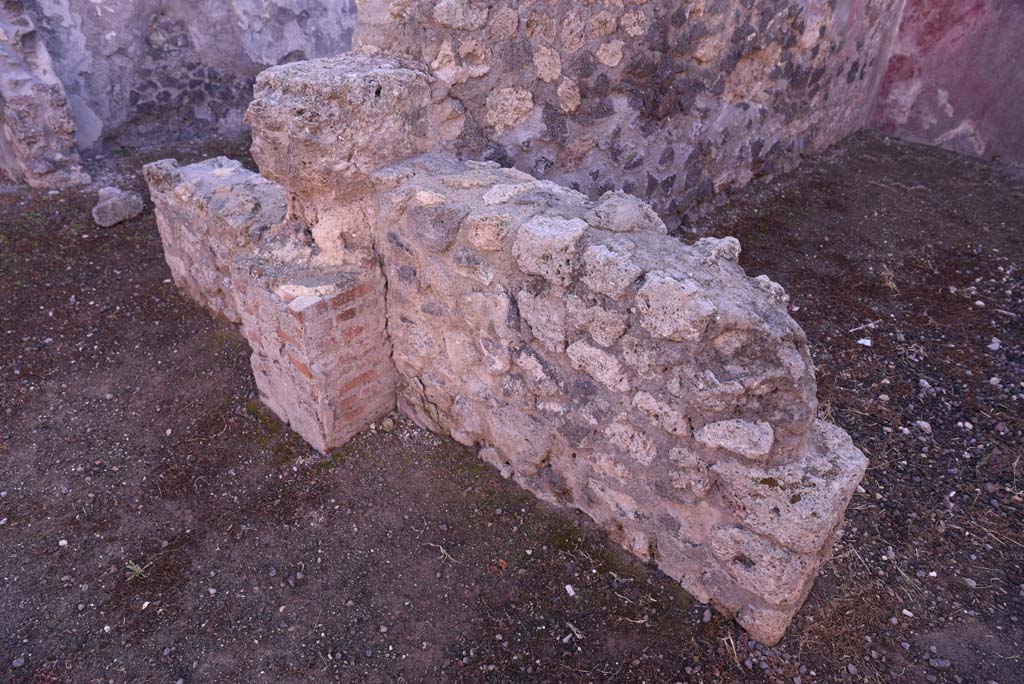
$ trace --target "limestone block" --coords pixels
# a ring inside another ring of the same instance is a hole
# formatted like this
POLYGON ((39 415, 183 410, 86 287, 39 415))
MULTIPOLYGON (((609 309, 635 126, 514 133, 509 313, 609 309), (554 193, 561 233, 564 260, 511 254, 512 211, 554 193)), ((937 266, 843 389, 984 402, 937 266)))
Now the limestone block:
POLYGON ((494 91, 487 98, 487 108, 485 118, 487 125, 493 128, 496 133, 500 134, 519 125, 533 109, 533 97, 531 92, 523 88, 502 88, 494 91))
POLYGON ((473 212, 464 219, 464 223, 469 241, 475 248, 485 251, 495 251, 504 247, 511 225, 511 217, 506 214, 495 212, 473 212))
POLYGON ((592 290, 617 300, 625 291, 631 285, 639 278, 642 273, 641 269, 633 262, 628 254, 624 254, 606 245, 592 245, 585 250, 582 257, 584 269, 583 282, 592 290))
POLYGON ((587 227, 586 223, 579 219, 563 219, 545 216, 539 216, 521 225, 513 244, 513 251, 519 268, 525 273, 541 276, 553 284, 564 285, 568 283, 579 257, 577 253, 580 241, 587 227))
POLYGON ((832 424, 818 420, 814 427, 812 447, 805 452, 800 460, 786 465, 774 467, 723 459, 711 467, 737 518, 748 529, 771 538, 781 545, 799 553, 812 553, 821 540, 838 528, 844 510, 834 505, 835 500, 850 496, 863 476, 865 461, 846 433, 832 424))
POLYGON ((560 54, 556 51, 544 46, 536 46, 533 51, 533 62, 539 78, 545 82, 551 82, 557 80, 561 74, 561 59, 560 54))
POLYGON ((567 353, 575 369, 584 371, 610 390, 625 391, 630 388, 630 380, 621 363, 615 356, 597 348, 591 346, 582 340, 577 340, 568 347, 567 353))
POLYGON ((699 284, 691 279, 676 279, 662 272, 650 272, 638 293, 638 303, 641 313, 641 322, 644 328, 656 338, 681 342, 695 342, 700 340, 717 311, 713 303, 704 295, 699 284))
POLYGON ((611 347, 621 338, 628 328, 628 316, 626 312, 605 309, 599 306, 594 306, 587 310, 588 318, 585 328, 590 334, 595 343, 602 347, 611 347))
POLYGON ((550 291, 542 295, 535 295, 526 290, 517 293, 516 298, 520 315, 530 326, 533 335, 539 339, 550 351, 563 351, 566 344, 566 315, 564 303, 559 295, 550 291))
POLYGON ((705 497, 710 493, 713 483, 713 479, 708 465, 702 458, 686 447, 673 447, 669 454, 669 458, 677 469, 671 473, 673 486, 680 489, 690 488, 696 497, 705 497))
POLYGON ((487 23, 488 9, 486 5, 482 3, 478 4, 464 0, 438 0, 433 9, 433 18, 438 24, 450 28, 463 31, 471 31, 480 29, 487 23))
POLYGON ((724 238, 703 238, 694 243, 695 248, 706 252, 711 260, 723 259, 737 263, 741 250, 741 246, 738 240, 733 237, 726 237, 724 238))
POLYGON ((653 230, 664 233, 667 229, 664 223, 653 209, 647 204, 635 197, 623 192, 608 192, 603 195, 588 216, 588 220, 596 227, 614 232, 630 233, 646 230, 653 230))
POLYGON ((762 461, 768 458, 774 443, 774 431, 771 425, 764 421, 753 423, 747 421, 734 419, 707 424, 695 432, 696 440, 702 445, 710 449, 721 449, 749 459, 762 461))
MULTIPOLYGON (((461 132, 462 116, 457 104, 448 99, 441 84, 419 64, 395 58, 372 58, 354 53, 338 57, 286 64, 264 70, 256 80, 253 100, 245 116, 253 135, 252 153, 264 176, 281 184, 293 197, 292 214, 303 215, 304 207, 324 198, 332 201, 356 197, 371 190, 370 173, 415 154, 441 148, 461 132)), ((312 224, 316 216, 304 216, 312 224)))
POLYGON ((680 436, 688 436, 690 431, 689 422, 684 415, 669 404, 658 399, 648 392, 640 391, 633 396, 632 402, 633 406, 647 414, 654 424, 669 434, 680 436))

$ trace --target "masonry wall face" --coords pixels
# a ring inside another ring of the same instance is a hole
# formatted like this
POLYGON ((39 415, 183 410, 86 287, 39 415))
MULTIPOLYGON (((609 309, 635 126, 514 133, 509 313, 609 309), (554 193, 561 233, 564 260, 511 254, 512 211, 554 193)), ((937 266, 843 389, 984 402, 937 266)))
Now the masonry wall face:
POLYGON ((224 157, 182 167, 172 159, 150 163, 143 169, 154 203, 165 256, 176 284, 183 293, 213 313, 239 324, 252 349, 251 362, 261 400, 282 420, 317 449, 324 452, 341 445, 374 420, 394 410, 396 381, 385 326, 385 279, 375 259, 337 261, 313 247, 287 219, 284 188, 224 157))
POLYGON ((111 138, 129 144, 216 135, 239 136, 244 130, 242 115, 252 96, 251 83, 260 70, 281 63, 338 54, 349 49, 355 20, 355 8, 352 0, 61 0, 23 0, 38 27, 71 103, 80 149, 89 149, 111 138))
POLYGON ((221 157, 181 168, 171 159, 147 165, 144 172, 156 210, 157 223, 164 249, 165 258, 177 287, 202 306, 234 322, 241 321, 232 281, 231 268, 238 255, 247 255, 255 249, 264 233, 284 219, 286 208, 285 195, 281 187, 246 169, 238 162, 221 157))
POLYGON ((863 472, 864 460, 841 430, 816 420, 815 382, 804 334, 786 312, 787 295, 767 278, 749 279, 736 264, 740 246, 734 239, 704 240, 687 247, 667 235, 665 225, 649 207, 627 195, 611 192, 594 203, 578 192, 512 170, 427 156, 380 173, 398 186, 381 195, 377 243, 388 281, 388 330, 399 380, 398 407, 423 426, 480 449, 480 457, 544 500, 583 510, 629 551, 657 565, 702 600, 713 600, 760 640, 775 642, 803 600, 838 531, 842 510, 863 472))
POLYGON ((963 154, 1012 162, 1024 162, 1024 99, 1020 96, 1024 86, 1024 3, 998 0, 908 0, 877 102, 873 112, 872 124, 884 132, 910 140, 941 146, 963 154))
POLYGON ((904 0, 671 0, 646 2, 542 0, 485 3, 466 0, 360 0, 356 43, 364 49, 401 54, 424 61, 466 109, 468 122, 458 147, 467 157, 493 159, 545 179, 553 179, 595 197, 614 188, 645 198, 668 220, 699 212, 712 202, 753 180, 793 167, 801 154, 826 147, 865 123, 904 0))

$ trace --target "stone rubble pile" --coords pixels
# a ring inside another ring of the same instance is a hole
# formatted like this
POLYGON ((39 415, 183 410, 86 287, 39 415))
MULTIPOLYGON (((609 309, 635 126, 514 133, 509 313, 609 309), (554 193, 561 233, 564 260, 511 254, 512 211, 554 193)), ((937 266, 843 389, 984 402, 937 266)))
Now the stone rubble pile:
POLYGON ((480 457, 545 501, 584 510, 623 547, 660 567, 702 601, 711 601, 764 643, 780 640, 828 556, 867 461, 841 429, 817 419, 816 384, 804 334, 788 314, 786 292, 766 277, 748 278, 737 263, 740 247, 736 239, 705 239, 688 246, 671 237, 652 208, 626 193, 609 192, 594 201, 575 191, 490 162, 461 161, 453 154, 466 114, 438 80, 419 64, 398 59, 350 55, 342 58, 284 65, 262 73, 248 115, 260 177, 223 158, 183 168, 165 160, 146 167, 169 265, 179 286, 197 302, 243 325, 263 401, 316 448, 328 451, 396 407, 420 425, 479 449, 480 457))

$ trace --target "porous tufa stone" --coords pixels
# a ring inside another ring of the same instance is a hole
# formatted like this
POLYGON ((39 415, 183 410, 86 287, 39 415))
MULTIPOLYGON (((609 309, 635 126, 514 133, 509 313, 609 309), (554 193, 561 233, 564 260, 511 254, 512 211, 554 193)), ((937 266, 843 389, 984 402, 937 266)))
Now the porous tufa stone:
POLYGON ((598 293, 617 299, 642 275, 642 271, 632 260, 629 255, 615 250, 604 244, 598 244, 587 247, 583 254, 583 281, 589 288, 598 293))
POLYGON ((625 391, 629 389, 630 383, 627 375, 618 359, 613 355, 594 347, 582 340, 578 340, 568 347, 567 352, 574 368, 584 371, 607 388, 616 391, 625 391))
POLYGON ((565 285, 571 280, 578 258, 578 249, 582 238, 587 229, 587 224, 579 218, 565 219, 556 217, 538 216, 522 224, 517 233, 512 248, 517 265, 524 273, 540 276, 557 285, 565 285))
POLYGON ((665 224, 649 205, 634 196, 623 192, 611 191, 602 195, 596 207, 588 214, 587 219, 596 227, 614 232, 625 233, 630 233, 648 230, 653 230, 662 233, 668 232, 665 224))
POLYGON ((741 252, 741 243, 734 237, 729 236, 722 238, 701 238, 693 245, 698 249, 705 251, 711 259, 723 259, 732 262, 737 262, 741 252))
POLYGON ((487 99, 486 124, 500 134, 519 125, 533 109, 533 96, 531 92, 522 88, 501 88, 492 92, 487 99))
POLYGON ((466 231, 468 240, 476 248, 483 251, 496 251, 505 246, 507 237, 512 226, 512 221, 509 215, 500 213, 473 212, 464 219, 463 226, 466 231))
POLYGON ((754 460, 762 461, 767 460, 774 442, 774 431, 771 425, 765 421, 753 422, 736 419, 731 419, 705 425, 696 431, 695 435, 697 442, 710 449, 721 449, 754 460))
POLYGON ((553 351, 564 351, 566 344, 566 316, 565 305, 562 299, 556 294, 548 292, 544 295, 536 295, 524 290, 518 293, 516 297, 520 315, 530 325, 533 335, 539 339, 547 348, 553 351))
POLYGON ((438 0, 433 9, 433 18, 440 25, 461 31, 471 31, 480 29, 487 23, 488 9, 486 5, 473 3, 466 0, 438 0))
POLYGON ((688 278, 678 279, 661 272, 650 272, 638 292, 638 303, 643 327, 656 338, 681 342, 695 342, 700 340, 717 311, 716 306, 705 296, 698 282, 688 278))

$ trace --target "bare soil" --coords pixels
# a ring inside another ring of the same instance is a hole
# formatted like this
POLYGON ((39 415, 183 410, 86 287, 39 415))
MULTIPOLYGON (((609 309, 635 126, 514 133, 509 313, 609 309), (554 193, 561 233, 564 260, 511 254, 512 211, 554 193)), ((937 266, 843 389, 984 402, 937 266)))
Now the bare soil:
MULTIPOLYGON (((567 682, 1024 682, 1024 349, 1024 177, 1015 170, 866 134, 853 137, 779 180, 755 187, 680 236, 737 235, 750 275, 765 273, 789 290, 794 315, 808 332, 817 365, 822 412, 848 430, 871 459, 871 468, 849 511, 846 533, 784 641, 772 649, 750 641, 734 623, 694 601, 662 574, 621 552, 579 514, 538 503, 454 442, 425 432, 398 418, 321 458, 256 402, 246 343, 229 323, 214 320, 175 292, 163 259, 152 211, 111 229, 98 229, 89 218, 95 189, 58 193, 0 188, 0 681, 21 683, 550 681, 567 682)), ((142 190, 139 164, 173 154, 187 162, 239 146, 124 154, 91 162, 94 177, 142 190)))

